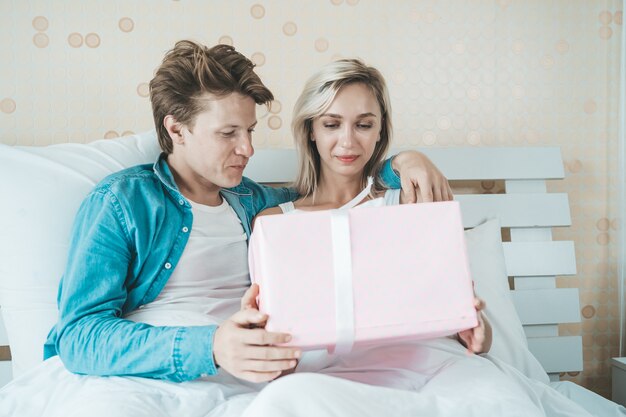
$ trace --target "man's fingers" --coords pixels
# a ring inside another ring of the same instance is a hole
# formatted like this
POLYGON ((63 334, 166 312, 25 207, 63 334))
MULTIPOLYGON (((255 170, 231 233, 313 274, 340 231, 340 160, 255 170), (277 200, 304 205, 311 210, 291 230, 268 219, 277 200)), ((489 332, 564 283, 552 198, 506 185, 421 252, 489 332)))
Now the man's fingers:
POLYGON ((257 304, 256 299, 259 293, 259 288, 258 284, 254 283, 248 289, 243 296, 241 300, 241 309, 252 308, 256 309, 258 308, 257 304))
POLYGON ((262 313, 257 310, 253 308, 248 308, 239 311, 232 316, 231 316, 230 320, 241 326, 246 326, 252 324, 256 324, 256 325, 264 323, 267 319, 267 315, 262 313))
POLYGON ((297 359, 301 357, 301 351, 297 348, 277 346, 270 347, 250 346, 245 351, 244 356, 250 359, 267 360, 284 360, 297 359))
POLYGON ((241 342, 250 345, 262 346, 282 344, 290 341, 292 337, 288 334, 282 333, 269 332, 263 329, 252 329, 248 330, 244 333, 242 333, 241 342))
POLYGON ((245 360, 241 362, 241 367, 247 371, 258 372, 275 372, 277 371, 282 372, 282 371, 294 368, 297 364, 297 361, 293 360, 275 360, 271 361, 259 360, 245 360))
POLYGON ((242 379, 252 382, 258 383, 270 381, 275 379, 281 375, 282 371, 268 372, 257 372, 245 371, 237 374, 236 376, 242 379))

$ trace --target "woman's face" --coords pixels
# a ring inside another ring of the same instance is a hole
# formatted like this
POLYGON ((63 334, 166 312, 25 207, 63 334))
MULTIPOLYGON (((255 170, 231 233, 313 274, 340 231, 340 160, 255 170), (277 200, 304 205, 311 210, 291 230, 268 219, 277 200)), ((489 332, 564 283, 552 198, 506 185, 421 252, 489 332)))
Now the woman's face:
POLYGON ((353 176, 360 176, 365 166, 370 159, 380 138, 382 123, 381 109, 372 91, 364 83, 352 83, 341 88, 325 113, 313 120, 312 136, 321 158, 321 169, 323 174, 326 170, 342 175, 353 176))

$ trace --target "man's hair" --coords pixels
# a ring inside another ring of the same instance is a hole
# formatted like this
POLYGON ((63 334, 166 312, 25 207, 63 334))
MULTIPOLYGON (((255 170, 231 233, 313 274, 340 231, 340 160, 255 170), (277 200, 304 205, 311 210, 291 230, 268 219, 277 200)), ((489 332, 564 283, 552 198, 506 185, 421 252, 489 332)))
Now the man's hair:
POLYGON ((177 41, 173 49, 167 52, 150 85, 150 97, 155 125, 160 146, 163 152, 170 154, 173 150, 173 143, 163 123, 165 117, 170 114, 179 122, 191 128, 197 115, 206 109, 206 104, 198 99, 206 93, 219 97, 235 93, 250 97, 258 104, 269 104, 274 97, 270 90, 264 85, 254 70, 254 64, 230 45, 217 45, 210 48, 189 40, 177 41))
POLYGON ((368 66, 358 59, 341 59, 325 65, 307 81, 294 107, 291 125, 295 143, 299 158, 299 169, 294 185, 301 196, 314 195, 317 188, 321 170, 321 158, 317 150, 316 145, 311 139, 314 120, 326 112, 342 87, 355 83, 361 83, 369 89, 377 100, 382 115, 380 138, 375 147, 374 153, 365 166, 360 185, 365 186, 368 176, 375 176, 374 191, 380 191, 385 189, 384 185, 377 176, 383 165, 390 144, 392 132, 391 113, 391 102, 384 77, 376 68, 368 66))

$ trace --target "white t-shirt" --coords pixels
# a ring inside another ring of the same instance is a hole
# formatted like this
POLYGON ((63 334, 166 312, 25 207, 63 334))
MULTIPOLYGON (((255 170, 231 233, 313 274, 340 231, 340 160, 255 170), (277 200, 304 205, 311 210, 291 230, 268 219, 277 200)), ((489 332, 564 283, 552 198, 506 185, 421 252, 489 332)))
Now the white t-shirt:
POLYGON ((193 217, 193 223, 188 242, 176 267, 164 288, 155 300, 128 314, 126 319, 158 326, 182 326, 220 324, 240 309, 240 300, 250 284, 248 267, 246 235, 239 218, 224 198, 220 206, 213 207, 191 202, 193 217))

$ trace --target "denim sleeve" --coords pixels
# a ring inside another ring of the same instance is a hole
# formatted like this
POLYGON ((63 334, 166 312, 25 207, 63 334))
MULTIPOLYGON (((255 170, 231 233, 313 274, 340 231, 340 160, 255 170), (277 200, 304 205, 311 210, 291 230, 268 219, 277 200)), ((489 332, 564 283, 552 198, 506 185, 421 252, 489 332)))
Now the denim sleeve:
POLYGON ((283 203, 296 200, 299 196, 299 195, 295 189, 290 187, 272 187, 256 183, 248 178, 244 178, 244 185, 252 190, 253 200, 253 210, 249 214, 251 219, 252 218, 265 209, 277 206, 283 203))
POLYGON ((391 189, 397 189, 401 188, 400 178, 396 172, 392 169, 391 163, 395 155, 390 158, 386 160, 379 174, 379 177, 386 186, 391 189))
POLYGON ((66 271, 61 282, 58 296, 59 318, 58 323, 51 333, 54 349, 69 370, 79 374, 102 375, 131 375, 178 381, 192 380, 204 374, 211 375, 217 373, 212 354, 213 340, 216 326, 176 327, 157 327, 142 323, 137 323, 121 318, 123 309, 128 300, 127 288, 135 282, 136 278, 129 275, 131 261, 136 254, 121 211, 114 195, 101 191, 92 193, 83 203, 77 215, 73 231, 66 271))

